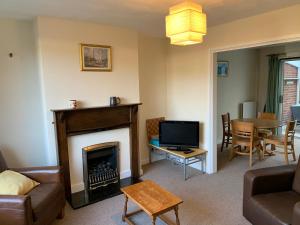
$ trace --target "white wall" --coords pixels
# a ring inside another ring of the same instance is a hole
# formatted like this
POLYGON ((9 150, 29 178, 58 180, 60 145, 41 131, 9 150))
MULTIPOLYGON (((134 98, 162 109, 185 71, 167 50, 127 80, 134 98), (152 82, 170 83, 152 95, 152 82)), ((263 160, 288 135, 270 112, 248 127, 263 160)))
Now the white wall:
POLYGON ((294 43, 290 43, 282 45, 282 44, 278 45, 270 46, 262 48, 259 49, 259 74, 258 101, 258 109, 259 111, 263 111, 265 103, 266 103, 267 92, 268 78, 268 72, 269 68, 268 61, 268 55, 273 54, 283 54, 279 56, 282 58, 296 57, 300 57, 300 45, 299 41, 294 43))
POLYGON ((216 119, 217 113, 215 109, 216 99, 217 94, 216 87, 216 77, 212 76, 214 65, 212 52, 217 51, 224 51, 238 48, 242 46, 249 47, 257 45, 264 45, 271 42, 282 42, 292 40, 300 39, 300 4, 295 6, 251 17, 239 20, 229 23, 213 27, 208 29, 208 34, 205 38, 203 44, 192 46, 183 47, 177 46, 169 46, 169 52, 167 70, 167 116, 180 119, 191 119, 198 120, 203 124, 201 144, 208 149, 207 164, 207 171, 211 173, 217 171, 216 136, 213 128, 216 128, 216 119))
POLYGON ((49 148, 48 156, 49 160, 49 164, 56 164, 57 160, 54 131, 51 109, 67 108, 69 99, 76 99, 80 101, 82 106, 94 106, 109 105, 109 96, 120 96, 123 103, 135 103, 140 101, 139 93, 138 60, 138 34, 134 31, 122 28, 107 26, 91 23, 50 18, 41 17, 37 19, 37 36, 40 56, 42 84, 44 93, 45 110, 47 117, 49 148), (84 72, 80 71, 79 50, 79 43, 84 43, 108 45, 112 46, 112 63, 113 68, 112 72, 84 72))
POLYGON ((143 104, 140 108, 139 127, 139 132, 140 142, 139 147, 141 154, 141 159, 143 165, 149 162, 149 152, 147 144, 146 126, 145 125, 147 119, 158 117, 166 116, 166 56, 167 58, 166 40, 161 38, 157 38, 146 36, 140 33, 139 38, 139 71, 140 93, 140 99, 143 104))
POLYGON ((1 70, 0 77, 0 148, 10 167, 36 166, 44 165, 47 163, 46 152, 46 148, 44 134, 41 93, 39 82, 38 67, 36 57, 36 51, 34 39, 34 28, 31 21, 27 21, 5 20, 1 18, 0 23, 1 36, 0 34, 0 66, 1 70), (14 54, 12 58, 8 56, 10 52, 14 54))
POLYGON ((257 49, 244 49, 246 50, 241 50, 218 53, 217 56, 218 61, 229 61, 229 73, 228 77, 217 77, 217 92, 218 96, 217 103, 217 109, 218 141, 222 139, 222 124, 221 115, 228 112, 230 113, 231 119, 235 119, 240 117, 240 104, 246 101, 256 101, 258 82, 259 55, 257 49))

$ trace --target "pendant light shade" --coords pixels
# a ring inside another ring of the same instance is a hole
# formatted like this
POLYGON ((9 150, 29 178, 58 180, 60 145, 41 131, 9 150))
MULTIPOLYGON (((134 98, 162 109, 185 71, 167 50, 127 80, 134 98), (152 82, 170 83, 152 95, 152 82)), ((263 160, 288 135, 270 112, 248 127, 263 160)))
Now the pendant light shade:
POLYGON ((169 14, 166 18, 166 36, 171 39, 171 44, 178 45, 187 45, 201 43, 203 42, 203 36, 207 34, 206 23, 206 14, 202 13, 202 9, 201 5, 191 2, 185 2, 174 6, 169 9, 169 14))

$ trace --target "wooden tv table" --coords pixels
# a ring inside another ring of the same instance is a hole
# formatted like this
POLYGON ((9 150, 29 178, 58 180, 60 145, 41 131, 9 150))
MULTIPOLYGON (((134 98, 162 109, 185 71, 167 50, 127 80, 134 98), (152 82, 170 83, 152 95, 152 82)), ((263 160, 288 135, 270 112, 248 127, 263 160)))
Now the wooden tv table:
MULTIPOLYGON (((184 179, 186 180, 188 179, 187 172, 186 170, 189 165, 199 162, 201 162, 201 170, 204 174, 206 171, 205 169, 206 165, 206 155, 207 151, 203 149, 197 148, 189 148, 194 151, 191 153, 186 154, 182 151, 178 151, 170 150, 165 147, 160 147, 153 145, 149 144, 151 148, 159 150, 166 153, 166 159, 168 159, 174 161, 183 165, 184 171, 184 179), (173 156, 180 160, 176 160, 176 161, 171 157, 169 156, 173 156)), ((151 158, 151 153, 150 156, 151 158)))
POLYGON ((170 225, 169 221, 166 221, 161 215, 169 211, 174 210, 176 218, 176 225, 180 225, 178 214, 178 205, 184 202, 178 197, 164 189, 154 182, 149 180, 146 180, 141 182, 121 189, 124 194, 125 198, 124 212, 122 218, 122 220, 130 225, 135 225, 129 218, 131 216, 143 211, 151 217, 152 221, 152 225, 155 225, 157 217, 158 217, 166 223, 170 225), (127 214, 127 209, 128 199, 132 200, 136 204, 142 209, 127 214))

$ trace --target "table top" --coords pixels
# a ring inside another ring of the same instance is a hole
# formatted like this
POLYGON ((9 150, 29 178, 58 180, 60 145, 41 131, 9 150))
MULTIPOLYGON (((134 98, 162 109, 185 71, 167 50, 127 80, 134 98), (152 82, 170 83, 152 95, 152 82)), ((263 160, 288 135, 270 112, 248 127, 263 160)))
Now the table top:
POLYGON ((272 129, 277 128, 283 125, 282 124, 279 120, 272 120, 260 119, 254 118, 252 119, 235 119, 231 121, 249 122, 253 122, 255 127, 255 128, 260 129, 272 129))
POLYGON ((145 211, 148 215, 152 216, 161 214, 161 213, 171 209, 183 202, 180 198, 171 193, 158 185, 154 181, 146 180, 141 182, 121 189, 122 192, 130 199, 145 211))
POLYGON ((204 154, 208 153, 207 152, 206 150, 198 148, 188 148, 190 149, 194 150, 192 151, 194 152, 186 154, 182 151, 179 151, 169 150, 165 147, 161 147, 153 145, 150 144, 151 147, 155 148, 168 153, 184 159, 190 158, 204 154))

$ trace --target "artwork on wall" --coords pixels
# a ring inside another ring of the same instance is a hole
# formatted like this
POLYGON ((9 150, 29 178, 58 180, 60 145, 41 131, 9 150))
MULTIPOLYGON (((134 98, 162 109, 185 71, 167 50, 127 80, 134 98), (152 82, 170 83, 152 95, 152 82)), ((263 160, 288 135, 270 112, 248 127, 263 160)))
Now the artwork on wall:
POLYGON ((100 45, 90 44, 80 44, 80 55, 81 71, 112 71, 112 59, 111 46, 100 45))
POLYGON ((227 61, 218 61, 217 64, 217 76, 220 77, 228 77, 229 66, 229 62, 227 61))

